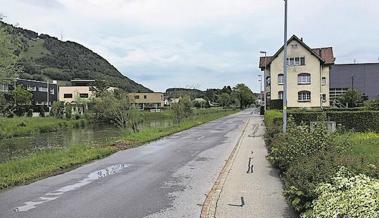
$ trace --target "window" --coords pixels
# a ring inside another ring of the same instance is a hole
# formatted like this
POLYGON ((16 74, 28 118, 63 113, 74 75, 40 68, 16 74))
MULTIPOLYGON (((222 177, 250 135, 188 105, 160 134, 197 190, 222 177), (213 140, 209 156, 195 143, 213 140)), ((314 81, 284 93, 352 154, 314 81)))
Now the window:
POLYGON ((270 86, 271 82, 270 76, 267 76, 266 79, 266 86, 270 86))
POLYGON ((305 57, 301 57, 300 60, 300 65, 305 65, 305 57))
POLYGON ((287 58, 287 64, 290 66, 298 66, 305 65, 305 57, 295 57, 293 58, 287 58))
POLYGON ((278 97, 279 99, 283 99, 283 91, 279 91, 278 93, 278 97))
POLYGON ((29 86, 28 84, 27 89, 29 91, 36 91, 36 86, 29 86))
POLYGON ((51 89, 50 92, 50 94, 54 95, 55 94, 55 90, 53 89, 51 89))
POLYGON ((88 98, 89 96, 89 94, 87 93, 80 93, 79 96, 81 98, 88 98))
POLYGON ((9 90, 8 84, 0 84, 0 92, 8 92, 9 90))
POLYGON ((322 77, 321 85, 322 84, 324 87, 326 84, 326 77, 322 77))
POLYGON ((139 99, 139 95, 135 95, 134 97, 135 99, 139 99))
POLYGON ((289 64, 290 66, 294 66, 294 58, 290 58, 289 61, 290 59, 289 64))
POLYGON ((298 75, 298 84, 302 85, 306 84, 310 84, 311 82, 311 75, 308 73, 302 73, 298 75))
POLYGON ((279 85, 283 85, 284 83, 284 75, 282 74, 278 74, 278 83, 279 85))
POLYGON ((38 87, 38 91, 42 92, 46 92, 49 90, 45 87, 38 87))
POLYGON ((327 98, 326 100, 326 94, 321 94, 321 98, 322 102, 326 102, 327 98))
POLYGON ((147 99, 147 95, 144 95, 144 99, 147 99))
POLYGON ((300 59, 301 58, 297 57, 295 59, 295 66, 299 66, 300 64, 300 59))
POLYGON ((310 102, 311 100, 311 92, 309 91, 302 91, 298 92, 298 101, 301 102, 310 102))
POLYGON ((69 93, 68 94, 64 94, 64 98, 73 98, 73 94, 69 93))

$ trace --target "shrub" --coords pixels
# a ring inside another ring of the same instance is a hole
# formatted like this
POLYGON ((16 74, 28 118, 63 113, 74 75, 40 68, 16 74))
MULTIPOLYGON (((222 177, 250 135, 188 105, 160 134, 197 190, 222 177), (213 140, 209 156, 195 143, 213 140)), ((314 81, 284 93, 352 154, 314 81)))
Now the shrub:
POLYGON ((282 133, 275 137, 270 147, 272 149, 268 158, 271 162, 282 171, 286 171, 291 164, 301 158, 306 158, 318 152, 325 152, 341 150, 344 146, 336 141, 334 139, 333 135, 328 132, 324 125, 317 125, 311 132, 309 127, 304 125, 300 125, 298 126, 294 123, 292 118, 290 116, 288 123, 288 129, 286 134, 282 133))
POLYGON ((341 168, 335 177, 333 177, 331 182, 320 184, 316 189, 316 191, 319 196, 313 203, 312 207, 314 208, 301 215, 302 218, 320 218, 341 217, 358 218, 362 217, 369 218, 377 218, 379 213, 379 180, 371 178, 362 174, 358 175, 351 175, 345 168, 341 168))
POLYGON ((334 121, 339 124, 345 127, 346 129, 358 131, 360 132, 371 131, 379 132, 379 111, 328 111, 323 113, 319 112, 288 112, 294 119, 297 124, 299 124, 302 122, 308 123, 312 121, 316 121, 319 117, 325 114, 328 120, 334 121))

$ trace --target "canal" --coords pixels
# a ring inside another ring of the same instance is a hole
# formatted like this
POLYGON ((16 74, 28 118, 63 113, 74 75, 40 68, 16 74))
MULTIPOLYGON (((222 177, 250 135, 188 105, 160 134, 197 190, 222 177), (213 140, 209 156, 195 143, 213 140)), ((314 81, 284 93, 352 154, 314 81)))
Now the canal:
MULTIPOLYGON (((18 137, 3 139, 0 140, 0 162, 4 162, 11 159, 26 155, 32 152, 59 147, 63 147, 73 145, 80 145, 84 144, 93 146, 100 145, 110 144, 116 141, 126 134, 127 130, 105 125, 91 125, 83 128, 73 129, 68 129, 56 132, 43 133, 25 137, 18 137)), ((145 121, 141 128, 141 129, 149 127, 158 128, 167 127, 173 125, 172 119, 165 119, 163 120, 155 120, 145 121)))

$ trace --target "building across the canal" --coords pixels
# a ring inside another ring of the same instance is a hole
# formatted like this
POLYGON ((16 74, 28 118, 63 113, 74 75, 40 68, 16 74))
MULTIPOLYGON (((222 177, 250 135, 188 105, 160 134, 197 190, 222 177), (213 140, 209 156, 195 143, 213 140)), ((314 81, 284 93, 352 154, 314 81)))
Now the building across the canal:
POLYGON ((164 107, 164 97, 163 93, 159 92, 154 92, 150 93, 128 93, 128 97, 131 104, 132 104, 137 108, 144 110, 146 109, 155 110, 159 109, 164 107))

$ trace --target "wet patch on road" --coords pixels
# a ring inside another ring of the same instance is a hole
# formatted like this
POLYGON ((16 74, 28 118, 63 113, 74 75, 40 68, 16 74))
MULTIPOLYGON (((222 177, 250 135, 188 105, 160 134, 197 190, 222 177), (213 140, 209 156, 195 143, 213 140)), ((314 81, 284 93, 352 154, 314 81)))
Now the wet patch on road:
POLYGON ((52 192, 49 192, 35 201, 32 201, 24 202, 24 205, 14 208, 15 213, 16 212, 25 212, 35 208, 40 205, 57 199, 61 196, 67 192, 73 191, 90 184, 91 183, 97 180, 101 179, 105 177, 119 173, 126 168, 129 167, 127 164, 116 164, 118 165, 113 165, 103 169, 95 171, 91 173, 85 178, 73 184, 62 187, 52 192))

